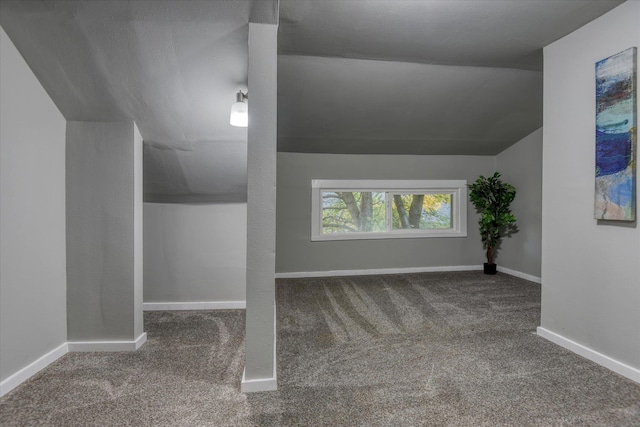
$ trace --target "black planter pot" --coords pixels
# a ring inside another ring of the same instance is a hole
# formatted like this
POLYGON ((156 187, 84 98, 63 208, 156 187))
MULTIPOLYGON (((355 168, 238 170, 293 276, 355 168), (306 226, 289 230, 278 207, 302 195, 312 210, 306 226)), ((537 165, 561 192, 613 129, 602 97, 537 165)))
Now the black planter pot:
POLYGON ((494 264, 484 263, 484 274, 486 274, 495 275, 497 271, 497 264, 493 263, 494 264))

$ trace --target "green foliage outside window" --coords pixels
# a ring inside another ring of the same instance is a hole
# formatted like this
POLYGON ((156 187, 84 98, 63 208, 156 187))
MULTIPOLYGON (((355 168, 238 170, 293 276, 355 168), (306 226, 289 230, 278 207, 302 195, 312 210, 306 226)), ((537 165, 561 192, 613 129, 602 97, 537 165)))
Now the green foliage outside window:
POLYGON ((392 229, 442 229, 451 228, 452 224, 451 208, 452 200, 451 194, 393 194, 392 219, 392 229))
POLYGON ((381 192, 322 192, 323 204, 323 233, 369 232, 380 232, 385 231, 385 194, 381 192))
MULTIPOLYGON (((323 234, 361 232, 384 232, 386 228, 386 213, 385 192, 352 192, 328 191, 322 193, 323 226, 322 230, 323 234)), ((392 194, 392 229, 447 229, 452 227, 452 194, 392 194)))

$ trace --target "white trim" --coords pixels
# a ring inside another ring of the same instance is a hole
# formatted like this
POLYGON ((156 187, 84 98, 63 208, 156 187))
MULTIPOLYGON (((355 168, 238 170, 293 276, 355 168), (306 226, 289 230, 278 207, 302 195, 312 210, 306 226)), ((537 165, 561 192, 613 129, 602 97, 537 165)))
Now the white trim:
POLYGON ((135 351, 141 347, 147 340, 147 333, 143 333, 134 341, 73 341, 68 342, 68 347, 70 352, 98 352, 121 351, 135 351))
POLYGON ((399 239, 432 238, 460 238, 467 237, 466 230, 464 233, 456 231, 453 229, 425 229, 415 230, 411 229, 409 230, 395 230, 375 232, 362 232, 344 233, 326 234, 312 235, 311 241, 317 242, 326 241, 364 240, 399 239))
MULTIPOLYGON (((276 278, 303 278, 324 277, 347 276, 372 275, 397 274, 431 272, 475 271, 483 270, 483 265, 465 265, 461 266, 446 266, 424 267, 398 268, 374 269, 346 270, 334 270, 306 272, 283 272, 274 274, 276 278)), ((506 268, 498 266, 498 271, 512 276, 521 278, 539 284, 541 283, 541 278, 506 268)))
POLYGON ((245 374, 246 368, 243 372, 241 387, 241 392, 244 393, 260 392, 265 391, 273 391, 277 390, 277 380, 275 376, 270 378, 259 379, 245 380, 245 374))
POLYGON ((546 329, 542 327, 537 327, 537 335, 558 345, 613 371, 633 381, 640 383, 640 369, 635 368, 596 351, 585 346, 546 329))
POLYGON ((467 180, 330 180, 312 179, 311 184, 311 241, 329 241, 383 239, 427 238, 456 238, 467 237, 467 180), (385 202, 386 216, 385 230, 374 232, 355 232, 323 234, 322 220, 323 216, 323 208, 322 195, 323 191, 368 191, 385 193, 385 202), (392 228, 391 212, 392 208, 391 195, 401 193, 411 193, 430 194, 452 194, 451 210, 452 214, 452 221, 451 228, 445 229, 418 229, 398 230, 392 228))
POLYGON ((42 356, 35 361, 13 374, 0 383, 0 398, 42 370, 69 352, 68 345, 66 342, 42 356))
POLYGON ((273 376, 275 389, 277 389, 277 302, 274 297, 274 329, 273 334, 274 338, 273 343, 273 376))
POLYGON ((66 342, 58 347, 42 356, 35 361, 10 376, 0 383, 0 398, 6 394, 69 352, 88 352, 111 351, 134 351, 139 349, 147 340, 147 334, 143 333, 134 341, 98 341, 76 342, 66 342))
POLYGON ((513 276, 520 278, 539 284, 541 284, 541 278, 536 276, 531 275, 514 270, 499 266, 497 266, 497 271, 513 276))
POLYGON ((442 189, 449 189, 455 187, 462 186, 466 187, 467 180, 395 180, 391 179, 387 180, 369 180, 365 179, 361 180, 338 180, 312 179, 312 187, 329 188, 349 190, 351 189, 374 190, 378 189, 385 190, 405 190, 428 189, 428 192, 436 192, 442 189))
POLYGON ((243 372, 241 383, 241 392, 246 393, 268 391, 273 391, 277 390, 277 355, 276 351, 277 347, 277 336, 276 311, 277 309, 275 299, 274 301, 274 330, 273 337, 274 335, 273 350, 273 377, 264 379, 248 380, 245 379, 246 366, 243 372))
POLYGON ((246 301, 208 301, 203 302, 147 302, 143 303, 143 311, 165 311, 188 310, 211 310, 234 309, 246 309, 246 301))
POLYGON ((447 266, 425 267, 401 268, 370 269, 350 270, 337 270, 306 272, 286 272, 276 273, 275 278, 300 278, 323 277, 346 276, 373 275, 396 274, 412 273, 431 272, 468 271, 472 271, 483 270, 483 265, 465 265, 461 266, 447 266))

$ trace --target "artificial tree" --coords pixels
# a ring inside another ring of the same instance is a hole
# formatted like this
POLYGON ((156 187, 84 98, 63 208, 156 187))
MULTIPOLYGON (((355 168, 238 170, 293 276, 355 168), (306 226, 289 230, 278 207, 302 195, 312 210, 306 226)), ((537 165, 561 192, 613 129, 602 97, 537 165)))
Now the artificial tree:
POLYGON ((495 251, 502 238, 515 227, 516 219, 511 212, 510 205, 516 194, 515 188, 511 185, 502 181, 499 172, 495 172, 493 176, 487 178, 480 176, 473 184, 469 184, 470 198, 480 215, 479 226, 483 244, 486 249, 487 262, 484 266, 485 274, 496 274, 496 264, 494 263, 495 251))

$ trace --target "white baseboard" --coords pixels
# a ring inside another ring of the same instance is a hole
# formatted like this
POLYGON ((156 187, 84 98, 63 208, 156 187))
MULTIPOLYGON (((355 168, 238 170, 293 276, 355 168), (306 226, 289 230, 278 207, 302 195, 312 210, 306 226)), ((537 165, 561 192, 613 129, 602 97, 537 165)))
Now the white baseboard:
POLYGON ((32 363, 23 368, 0 383, 0 398, 15 388, 64 355, 68 353, 68 344, 65 343, 44 355, 32 363))
POLYGON ((539 336, 548 340, 577 354, 617 373, 633 381, 640 383, 640 369, 632 367, 603 354, 546 329, 538 326, 537 333, 539 336))
POLYGON ((270 378, 257 379, 247 380, 245 378, 245 372, 243 371, 241 386, 241 393, 248 393, 268 391, 273 391, 277 390, 277 380, 275 376, 270 378))
POLYGON ((541 278, 536 276, 531 275, 510 269, 504 267, 498 266, 497 267, 497 271, 507 274, 533 282, 539 284, 541 284, 541 278))
POLYGON ((277 390, 277 322, 276 324, 277 316, 277 308, 274 301, 274 311, 273 354, 273 377, 261 379, 247 380, 245 376, 246 370, 246 366, 243 372, 241 386, 241 393, 247 393, 269 391, 273 391, 277 390))
POLYGON ((125 351, 134 351, 140 348, 147 340, 147 333, 142 333, 136 340, 132 341, 86 341, 82 342, 80 341, 68 342, 68 347, 70 352, 102 352, 125 351))
POLYGON ((425 267, 401 268, 368 269, 348 270, 335 270, 325 271, 303 272, 288 272, 276 273, 275 278, 300 278, 323 277, 346 276, 373 275, 396 274, 412 273, 431 272, 468 271, 483 270, 483 265, 467 265, 463 266, 447 266, 425 267))
MULTIPOLYGON (((425 267, 403 268, 370 269, 350 270, 337 270, 304 272, 288 272, 276 273, 275 278, 303 278, 324 277, 347 276, 373 275, 396 274, 431 272, 471 271, 483 270, 483 265, 464 265, 462 266, 447 266, 425 267)), ((540 284, 542 278, 531 275, 503 267, 498 266, 497 271, 540 284)))
POLYGON ((147 340, 147 334, 143 333, 134 341, 99 341, 77 342, 66 342, 10 376, 0 383, 0 398, 64 355, 70 352, 88 352, 111 351, 134 351, 140 348, 147 340))
POLYGON ((153 302, 143 303, 143 310, 147 311, 196 310, 211 310, 234 309, 246 309, 246 301, 212 301, 210 302, 153 302))

